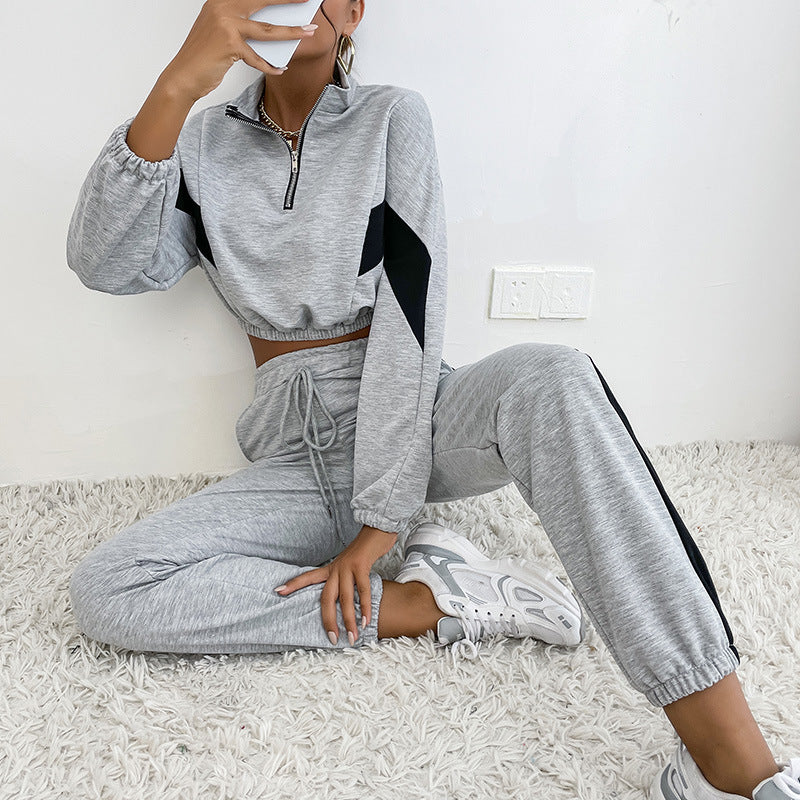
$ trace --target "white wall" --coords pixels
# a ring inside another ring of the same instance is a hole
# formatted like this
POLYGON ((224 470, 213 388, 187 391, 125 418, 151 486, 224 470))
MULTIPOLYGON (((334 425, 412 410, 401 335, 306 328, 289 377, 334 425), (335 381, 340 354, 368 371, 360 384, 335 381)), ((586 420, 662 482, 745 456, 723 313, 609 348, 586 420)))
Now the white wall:
MULTIPOLYGON (((421 90, 432 109, 449 216, 450 290, 445 358, 456 367, 519 341, 563 342, 589 352, 609 382, 644 446, 702 439, 778 439, 800 445, 800 226, 798 220, 800 173, 800 6, 792 1, 512 0, 491 4, 469 0, 367 0, 367 15, 355 34, 357 78, 363 83, 393 83, 421 90), (499 320, 487 318, 491 266, 516 263, 591 266, 596 272, 591 316, 584 321, 499 320)), ((82 179, 114 125, 137 112, 159 73, 180 47, 201 5, 198 0, 56 3, 3 3, 0 12, 2 87, 2 218, 4 287, 0 320, 0 483, 232 469, 245 466, 232 426, 252 394, 253 358, 246 337, 218 300, 203 273, 194 270, 168 292, 116 297, 86 290, 64 262, 66 229, 82 179)), ((258 74, 240 62, 197 108, 229 99, 258 74)))

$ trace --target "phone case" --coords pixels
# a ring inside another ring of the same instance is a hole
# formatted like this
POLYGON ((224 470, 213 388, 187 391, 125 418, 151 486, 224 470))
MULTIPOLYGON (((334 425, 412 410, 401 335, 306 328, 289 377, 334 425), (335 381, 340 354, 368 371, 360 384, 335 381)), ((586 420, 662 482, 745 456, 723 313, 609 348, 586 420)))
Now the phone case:
MULTIPOLYGON (((309 24, 322 4, 322 0, 306 0, 306 2, 267 6, 252 14, 249 19, 275 24, 295 26, 309 24)), ((294 53, 301 40, 297 39, 289 40, 258 40, 246 38, 245 42, 261 57, 277 68, 286 66, 294 53)))

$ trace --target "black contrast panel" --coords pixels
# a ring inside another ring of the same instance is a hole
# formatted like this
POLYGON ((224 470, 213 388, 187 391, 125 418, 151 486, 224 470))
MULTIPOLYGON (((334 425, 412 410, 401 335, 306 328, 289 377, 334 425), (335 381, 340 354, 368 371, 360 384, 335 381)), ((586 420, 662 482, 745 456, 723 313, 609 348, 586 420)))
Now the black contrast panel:
POLYGON ((362 251, 361 262, 359 270, 359 276, 369 271, 379 264, 384 255, 384 201, 371 210, 362 251))
POLYGON ((428 249, 419 237, 391 207, 385 202, 384 224, 384 270, 397 300, 421 348, 424 352, 425 311, 431 263, 431 259, 428 249))
POLYGON ((710 596, 719 614, 728 638, 730 648, 736 656, 737 660, 741 661, 740 654, 735 646, 732 632, 728 622, 723 613, 718 596, 706 563, 688 529, 665 490, 653 466, 642 447, 636 438, 629 422, 607 383, 589 355, 591 362, 601 382, 607 396, 611 404, 616 411, 636 446, 652 477, 654 482, 658 489, 679 534, 689 559, 694 569, 710 596))
POLYGON ((213 257, 202 219, 200 207, 193 199, 190 195, 185 180, 182 168, 180 171, 180 185, 175 207, 191 216, 194 222, 197 245, 199 250, 205 257, 209 261, 216 267, 213 257))

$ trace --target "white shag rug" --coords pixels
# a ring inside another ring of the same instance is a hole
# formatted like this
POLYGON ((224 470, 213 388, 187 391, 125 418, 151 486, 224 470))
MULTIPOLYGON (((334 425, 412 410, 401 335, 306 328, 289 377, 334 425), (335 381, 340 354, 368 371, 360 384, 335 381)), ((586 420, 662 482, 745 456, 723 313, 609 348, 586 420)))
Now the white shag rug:
MULTIPOLYGON (((263 655, 141 654, 100 644, 77 633, 67 587, 72 569, 89 549, 138 519, 221 478, 223 474, 200 473, 170 478, 150 476, 94 482, 77 480, 0 487, 0 591, 3 597, 0 738, 0 798, 97 798, 294 798, 467 800, 471 798, 639 800, 677 738, 666 717, 629 686, 594 629, 579 648, 562 648, 531 639, 498 639, 481 645, 479 659, 452 665, 449 651, 434 648, 433 636, 393 639, 350 651, 298 651, 263 655)), ((738 672, 755 717, 778 760, 800 754, 800 447, 774 441, 703 441, 645 449, 706 560, 743 659, 738 672)), ((492 558, 507 554, 539 559, 568 579, 537 518, 512 484, 502 490, 456 502, 427 505, 419 515, 463 532, 492 558)), ((393 550, 374 565, 381 575, 391 579, 401 563, 402 536, 393 550)))

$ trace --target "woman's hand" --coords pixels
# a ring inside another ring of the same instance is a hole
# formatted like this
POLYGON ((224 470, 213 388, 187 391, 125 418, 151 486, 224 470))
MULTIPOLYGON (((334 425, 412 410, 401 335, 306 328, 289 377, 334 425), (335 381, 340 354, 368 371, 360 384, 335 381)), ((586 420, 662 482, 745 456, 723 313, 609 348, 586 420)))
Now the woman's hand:
POLYGON ((338 640, 338 628, 336 610, 336 600, 338 596, 351 647, 358 637, 356 623, 353 584, 357 587, 362 613, 362 629, 371 623, 371 601, 370 572, 374 562, 390 551, 398 535, 365 525, 353 541, 330 563, 297 576, 274 590, 283 597, 298 589, 316 583, 325 582, 321 598, 323 624, 334 645, 338 640))
POLYGON ((252 14, 266 6, 308 1, 304 0, 206 0, 186 39, 178 52, 162 73, 160 80, 177 88, 180 92, 195 101, 208 94, 220 84, 225 75, 235 62, 241 60, 264 73, 279 75, 284 71, 273 66, 263 59, 246 43, 245 39, 268 40, 295 40, 314 35, 314 31, 306 31, 300 26, 286 26, 248 19, 252 14))

